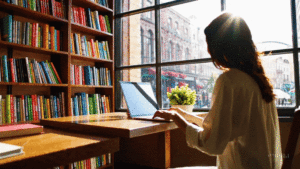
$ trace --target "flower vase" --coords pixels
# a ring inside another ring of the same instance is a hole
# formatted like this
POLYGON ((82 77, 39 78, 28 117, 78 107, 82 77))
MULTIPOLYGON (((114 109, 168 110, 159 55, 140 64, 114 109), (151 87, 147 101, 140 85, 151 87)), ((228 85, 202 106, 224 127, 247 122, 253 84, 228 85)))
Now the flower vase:
POLYGON ((178 107, 176 108, 181 108, 183 110, 187 112, 193 112, 193 109, 194 105, 172 105, 170 106, 174 108, 178 107))

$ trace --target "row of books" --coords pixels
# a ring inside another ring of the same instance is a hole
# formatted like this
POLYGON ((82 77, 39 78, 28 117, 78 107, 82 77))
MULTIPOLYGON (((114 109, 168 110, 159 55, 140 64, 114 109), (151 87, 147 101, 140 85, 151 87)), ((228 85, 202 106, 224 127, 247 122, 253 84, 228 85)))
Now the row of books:
POLYGON ((71 169, 95 169, 108 165, 112 163, 111 154, 112 153, 108 153, 100 156, 91 158, 84 160, 79 161, 69 164, 71 165, 67 167, 65 166, 54 167, 53 169, 62 169, 66 168, 71 169))
POLYGON ((37 47, 54 50, 56 51, 60 51, 62 45, 60 45, 62 41, 62 33, 60 30, 56 30, 54 26, 49 26, 48 24, 44 24, 25 22, 17 21, 13 19, 13 15, 7 15, 1 19, 0 30, 1 28, 1 38, 3 41, 7 41, 13 43, 28 45, 33 47, 37 47))
POLYGON ((83 92, 81 93, 76 93, 74 97, 72 97, 71 103, 72 107, 71 111, 73 116, 85 115, 100 114, 109 113, 110 111, 110 105, 109 100, 110 100, 108 96, 99 94, 88 94, 83 92))
POLYGON ((96 68, 98 67, 92 66, 94 67, 89 66, 85 66, 77 65, 70 64, 71 72, 70 70, 71 84, 76 85, 93 85, 100 86, 98 85, 108 86, 112 86, 111 77, 111 72, 108 68, 102 67, 96 68))
POLYGON ((86 9, 81 7, 77 7, 73 6, 71 10, 72 10, 71 22, 79 24, 86 26, 105 32, 112 33, 109 19, 108 15, 100 15, 98 11, 91 11, 90 7, 86 9))
POLYGON ((54 65, 53 62, 45 61, 37 62, 35 59, 29 60, 28 57, 22 58, 8 58, 7 55, 3 55, 0 61, 1 62, 0 67, 0 81, 3 82, 19 82, 24 83, 28 82, 29 83, 50 84, 61 84, 62 82, 54 65))
POLYGON ((108 0, 90 0, 92 1, 106 7, 110 7, 108 5, 108 0))
POLYGON ((88 40, 87 39, 85 35, 81 35, 78 33, 71 33, 71 53, 74 54, 82 55, 84 56, 97 58, 111 60, 108 43, 108 41, 100 41, 92 39, 88 40))
POLYGON ((0 124, 9 124, 21 122, 37 121, 41 119, 51 118, 64 117, 65 115, 65 110, 64 91, 56 95, 52 95, 48 98, 43 95, 22 95, 18 96, 14 95, 8 95, 4 96, 0 95, 0 124))
POLYGON ((9 3, 23 7, 34 11, 40 12, 45 14, 52 15, 59 18, 66 19, 66 13, 64 0, 24 0, 3 0, 5 1, 8 3, 9 3))

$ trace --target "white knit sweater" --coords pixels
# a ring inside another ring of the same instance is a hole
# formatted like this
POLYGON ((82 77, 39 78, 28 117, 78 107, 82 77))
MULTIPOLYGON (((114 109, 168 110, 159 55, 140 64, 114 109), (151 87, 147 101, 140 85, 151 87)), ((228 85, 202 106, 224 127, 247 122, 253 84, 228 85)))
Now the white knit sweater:
POLYGON ((282 155, 278 117, 275 102, 267 103, 263 100, 259 87, 252 77, 237 69, 232 69, 219 76, 216 82, 213 93, 212 102, 212 106, 201 127, 191 124, 188 125, 186 131, 186 139, 189 146, 197 149, 210 155, 217 155, 217 168, 228 169, 280 169, 282 164, 282 155))

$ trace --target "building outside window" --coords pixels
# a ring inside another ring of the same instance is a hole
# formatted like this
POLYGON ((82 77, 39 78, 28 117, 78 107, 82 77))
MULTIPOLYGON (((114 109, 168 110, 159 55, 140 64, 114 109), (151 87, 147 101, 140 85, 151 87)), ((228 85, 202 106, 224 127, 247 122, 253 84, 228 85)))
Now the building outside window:
POLYGON ((172 29, 172 18, 169 17, 168 20, 168 28, 171 29, 172 29))
MULTIPOLYGON (((284 115, 293 111, 300 103, 297 99, 297 93, 299 93, 299 79, 298 38, 293 38, 299 36, 300 14, 299 0, 285 1, 261 0, 218 0, 184 1, 167 0, 153 1, 143 0, 143 4, 140 0, 125 0, 121 1, 116 1, 116 17, 115 24, 121 26, 116 26, 116 45, 115 49, 116 53, 116 84, 118 80, 135 81, 144 81, 151 82, 159 104, 163 108, 169 108, 169 102, 166 97, 166 93, 176 86, 188 84, 193 89, 197 91, 197 100, 194 106, 195 110, 209 110, 211 103, 212 90, 217 78, 222 72, 214 67, 207 51, 204 29, 210 22, 224 10, 238 14, 244 18, 252 31, 253 40, 258 50, 265 53, 261 58, 265 71, 273 85, 277 98, 276 100, 279 114, 284 115), (152 10, 152 22, 143 19, 144 15, 149 13, 149 6, 152 10), (175 33, 179 30, 179 26, 183 32, 180 35, 175 33), (146 6, 148 10, 143 10, 146 6), (145 6, 141 8, 140 4, 145 6), (148 60, 144 59, 148 56, 148 60)), ((121 95, 116 97, 117 106, 115 110, 127 108, 121 95)), ((116 85, 116 90, 121 90, 116 85)))
POLYGON ((175 29, 176 33, 180 34, 179 33, 179 25, 177 21, 175 23, 175 29))

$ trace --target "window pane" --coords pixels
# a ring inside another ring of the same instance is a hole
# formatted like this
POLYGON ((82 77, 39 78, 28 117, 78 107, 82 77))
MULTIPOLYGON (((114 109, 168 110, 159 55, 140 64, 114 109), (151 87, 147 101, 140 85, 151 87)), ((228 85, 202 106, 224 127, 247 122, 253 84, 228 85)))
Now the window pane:
POLYGON ((237 14, 244 18, 250 28, 252 32, 253 39, 259 51, 274 50, 281 49, 292 48, 292 37, 291 18, 290 1, 280 0, 226 0, 226 7, 227 11, 237 14))
POLYGON ((154 19, 149 19, 145 12, 144 14, 139 14, 128 17, 123 17, 122 20, 122 59, 121 64, 124 66, 144 64, 155 63, 155 25, 154 19))
MULTIPOLYGON (((222 72, 214 67, 213 63, 204 63, 200 64, 182 65, 162 67, 162 98, 163 108, 169 108, 169 101, 167 97, 167 92, 176 86, 179 86, 187 84, 193 89, 195 89, 197 94, 197 100, 194 108, 210 108, 211 98, 212 94, 212 90, 218 77, 222 72)), ((293 59, 291 54, 285 54, 287 55, 273 56, 268 56, 262 57, 262 63, 264 67, 266 73, 272 84, 274 88, 274 92, 277 96, 276 97, 276 107, 295 107, 295 91, 294 78, 293 59)))
POLYGON ((168 8, 161 9, 160 13, 161 25, 161 31, 162 62, 172 61, 187 60, 203 58, 208 58, 210 57, 208 53, 204 33, 204 29, 211 21, 213 19, 220 14, 221 7, 220 6, 220 0, 203 0, 199 1, 191 2, 184 4, 175 6, 168 8))
POLYGON ((155 0, 122 0, 122 12, 126 12, 139 9, 148 7, 153 6, 154 6, 155 2, 155 0))
POLYGON ((177 0, 160 0, 160 2, 161 4, 169 2, 175 1, 177 0))
POLYGON ((170 92, 172 88, 176 86, 180 86, 188 84, 191 89, 196 91, 197 96, 197 100, 194 108, 208 108, 210 107, 212 92, 215 82, 218 76, 223 72, 215 68, 216 67, 212 63, 204 63, 200 64, 194 64, 184 65, 168 66, 162 67, 162 73, 161 77, 162 83, 162 91, 161 95, 162 99, 162 108, 169 108, 170 106, 169 100, 167 97, 167 92, 170 92))
MULTIPOLYGON (((155 95, 156 97, 156 69, 152 67, 147 67, 149 68, 145 68, 131 69, 121 70, 121 77, 122 81, 142 82, 150 82, 155 95)), ((125 100, 121 91, 120 93, 116 93, 116 95, 121 96, 122 100, 121 101, 121 108, 127 108, 125 100)))
POLYGON ((296 15, 297 25, 297 29, 298 43, 298 48, 300 45, 299 41, 300 37, 300 1, 298 0, 296 0, 296 15))
POLYGON ((286 55, 272 56, 268 56, 262 57, 262 63, 264 67, 265 71, 271 82, 274 88, 274 93, 277 95, 276 104, 277 107, 294 107, 295 105, 295 90, 294 75, 293 58, 292 54, 284 54, 286 55))

